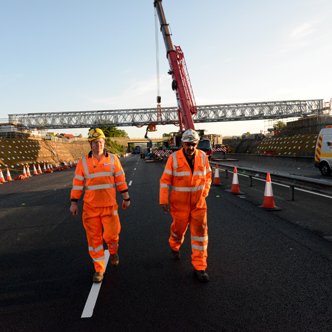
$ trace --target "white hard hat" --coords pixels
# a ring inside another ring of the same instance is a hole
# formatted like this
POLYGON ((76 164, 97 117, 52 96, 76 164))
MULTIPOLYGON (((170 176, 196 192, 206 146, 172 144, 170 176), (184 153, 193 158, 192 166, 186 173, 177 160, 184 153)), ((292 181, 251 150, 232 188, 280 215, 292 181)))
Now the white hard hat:
POLYGON ((194 130, 193 129, 189 129, 185 131, 182 136, 182 142, 190 142, 197 143, 199 141, 199 137, 198 133, 194 130))

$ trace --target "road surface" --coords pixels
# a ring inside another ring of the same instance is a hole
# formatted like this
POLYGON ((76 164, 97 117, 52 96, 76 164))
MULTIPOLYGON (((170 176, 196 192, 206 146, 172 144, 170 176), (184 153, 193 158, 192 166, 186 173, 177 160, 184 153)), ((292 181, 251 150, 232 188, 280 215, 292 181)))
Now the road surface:
POLYGON ((275 188, 277 202, 283 209, 278 212, 269 212, 259 207, 263 198, 264 182, 249 191, 245 185, 241 184, 246 194, 242 196, 233 195, 225 190, 229 183, 222 180, 222 186, 212 188, 208 198, 209 246, 208 270, 211 280, 208 284, 202 284, 193 279, 190 261, 190 238, 187 233, 180 262, 171 260, 168 242, 170 216, 163 213, 158 204, 159 180, 165 164, 159 163, 146 163, 137 156, 131 156, 123 161, 132 200, 131 208, 120 212, 122 227, 120 242, 120 265, 116 268, 108 267, 90 318, 80 318, 91 290, 92 265, 88 256, 86 240, 80 217, 73 218, 69 213, 69 197, 73 170, 37 176, 25 181, 18 181, 0 186, 0 321, 1 331, 209 331, 332 331, 332 244, 321 235, 296 222, 322 219, 331 220, 330 200, 303 195, 291 203, 283 191, 275 188), (311 212, 310 203, 317 207, 317 211, 311 212))

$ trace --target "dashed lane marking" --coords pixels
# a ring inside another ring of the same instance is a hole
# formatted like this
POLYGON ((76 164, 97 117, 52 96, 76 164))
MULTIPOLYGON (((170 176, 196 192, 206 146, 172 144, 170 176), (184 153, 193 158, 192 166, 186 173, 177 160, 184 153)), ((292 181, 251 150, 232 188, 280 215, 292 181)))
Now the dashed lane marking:
POLYGON ((132 182, 132 180, 131 180, 128 185, 131 186, 132 182))
MULTIPOLYGON (((102 282, 98 283, 93 283, 87 300, 81 316, 81 318, 91 318, 93 314, 93 312, 98 296, 102 283, 102 282)), ((109 251, 105 249, 105 271, 107 266, 109 258, 109 251)))

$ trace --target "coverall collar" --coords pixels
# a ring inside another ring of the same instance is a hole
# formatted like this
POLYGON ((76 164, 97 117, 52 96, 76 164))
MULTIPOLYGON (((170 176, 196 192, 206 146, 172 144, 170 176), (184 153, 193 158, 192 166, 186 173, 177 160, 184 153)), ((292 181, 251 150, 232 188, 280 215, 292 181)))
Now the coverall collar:
POLYGON ((183 148, 181 148, 181 157, 185 160, 192 171, 193 172, 196 162, 197 163, 196 159, 198 155, 198 150, 196 149, 195 151, 194 158, 191 159, 187 158, 187 157, 184 152, 183 148))
MULTIPOLYGON (((187 159, 185 153, 184 154, 184 150, 182 147, 180 150, 182 154, 183 158, 187 159)), ((198 149, 196 148, 193 160, 195 160, 198 154, 198 149)))
MULTIPOLYGON (((88 158, 92 158, 93 155, 91 150, 88 154, 88 158)), ((104 151, 104 156, 107 157, 109 156, 109 154, 105 149, 104 151)))

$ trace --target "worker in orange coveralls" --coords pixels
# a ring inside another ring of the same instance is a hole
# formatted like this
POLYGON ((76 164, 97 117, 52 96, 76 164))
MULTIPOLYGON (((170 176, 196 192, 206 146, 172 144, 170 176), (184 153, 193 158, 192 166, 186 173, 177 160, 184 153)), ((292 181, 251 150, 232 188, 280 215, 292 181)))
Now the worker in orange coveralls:
POLYGON ((206 199, 210 189, 212 178, 212 174, 207 155, 202 151, 197 148, 199 137, 198 133, 191 129, 187 129, 182 136, 182 148, 174 153, 169 157, 160 181, 160 204, 165 212, 170 212, 173 220, 170 229, 169 243, 174 259, 179 261, 180 257, 180 248, 184 240, 184 236, 189 224, 190 226, 192 254, 191 259, 194 270, 194 275, 200 282, 209 282, 209 277, 206 271, 207 265, 208 228, 207 223, 207 210, 206 199))
POLYGON ((103 280, 105 269, 105 262, 103 240, 104 239, 108 247, 110 255, 110 263, 116 267, 119 263, 118 249, 119 235, 121 228, 118 212, 118 206, 116 200, 116 190, 121 192, 123 200, 122 207, 124 209, 128 208, 130 204, 130 199, 123 169, 117 156, 110 153, 104 149, 105 143, 105 135, 101 129, 97 128, 89 131, 88 139, 92 150, 78 162, 73 181, 73 185, 70 196, 71 200, 70 212, 74 216, 78 214, 78 207, 77 203, 85 188, 82 218, 87 237, 89 253, 93 261, 95 272, 93 276, 93 282, 99 283, 103 280))

